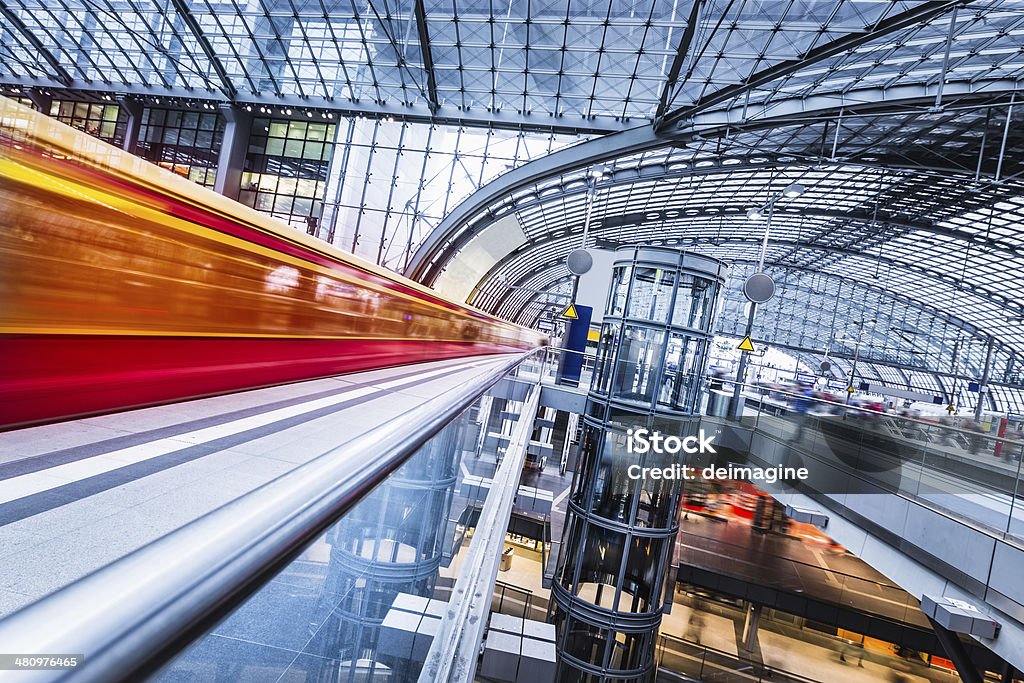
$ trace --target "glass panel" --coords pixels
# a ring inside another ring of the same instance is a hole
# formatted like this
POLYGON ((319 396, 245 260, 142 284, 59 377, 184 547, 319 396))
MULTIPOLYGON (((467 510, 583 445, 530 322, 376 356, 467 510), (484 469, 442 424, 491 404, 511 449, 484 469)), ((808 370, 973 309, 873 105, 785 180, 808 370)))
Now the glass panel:
POLYGON ((704 328, 710 319, 712 297, 715 293, 710 280, 685 274, 680 277, 679 285, 673 310, 672 325, 697 328, 704 328))
POLYGON ((592 386, 593 390, 602 394, 607 393, 611 364, 613 363, 620 327, 619 323, 604 323, 598 346, 594 380, 592 386))
POLYGON ((638 480, 629 477, 629 466, 640 464, 640 455, 627 453, 627 439, 624 433, 610 431, 605 433, 598 465, 588 475, 593 478, 593 493, 590 499, 590 510, 603 518, 623 523, 629 523, 632 512, 634 493, 638 480))
POLYGON ((611 296, 607 312, 610 315, 617 317, 622 317, 625 311, 625 307, 632 268, 631 266, 618 267, 614 269, 611 286, 611 296))
POLYGON ((500 446, 479 435, 515 425, 523 405, 494 397, 508 389, 500 384, 421 447, 412 457, 303 550, 301 554, 232 613, 153 676, 153 680, 210 683, 223 680, 227 670, 230 680, 377 681, 415 681, 426 653, 421 636, 437 628, 472 537, 470 533, 488 491, 479 478, 493 476, 500 446))
POLYGON ((629 317, 657 322, 667 322, 675 278, 675 273, 653 268, 638 267, 635 272, 632 294, 629 301, 628 312, 629 317))
POLYGON ((656 377, 663 359, 665 332, 638 326, 626 325, 623 333, 616 361, 611 393, 614 398, 647 403, 653 401, 656 377))
POLYGON ((658 398, 659 405, 667 406, 676 409, 690 411, 693 405, 693 400, 702 378, 696 375, 702 365, 702 358, 705 342, 699 338, 674 332, 670 337, 666 358, 664 373, 658 398))

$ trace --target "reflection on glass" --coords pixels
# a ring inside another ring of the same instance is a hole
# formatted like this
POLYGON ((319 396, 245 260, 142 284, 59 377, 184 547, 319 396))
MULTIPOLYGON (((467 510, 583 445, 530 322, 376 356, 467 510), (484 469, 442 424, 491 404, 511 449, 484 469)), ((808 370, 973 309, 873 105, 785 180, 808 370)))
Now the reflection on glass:
POLYGON ((617 357, 611 391, 613 398, 648 403, 653 400, 656 377, 662 360, 665 332, 635 325, 626 325, 623 334, 617 357))
POLYGON ((660 391, 658 395, 658 403, 671 409, 692 412, 694 405, 700 383, 698 375, 699 369, 704 366, 703 356, 706 343, 704 339, 678 333, 672 333, 669 339, 660 391))
POLYGON ((647 267, 636 267, 634 281, 628 307, 628 317, 657 322, 667 322, 673 293, 673 288, 676 273, 659 269, 647 267))
POLYGON ((611 286, 611 298, 609 302, 608 309, 609 314, 618 317, 622 317, 624 313, 632 268, 631 266, 615 267, 613 274, 611 286))
POLYGON ((685 274, 680 277, 679 285, 673 310, 672 325, 703 329, 711 319, 713 297, 715 289, 709 280, 685 274))
POLYGON ((156 680, 214 682, 226 680, 310 680, 353 683, 369 681, 410 682, 417 680, 425 651, 394 646, 401 638, 385 619, 399 606, 430 598, 447 599, 448 583, 440 581, 443 565, 451 561, 464 510, 480 503, 460 499, 457 510, 452 502, 458 473, 467 466, 474 471, 480 469, 478 459, 460 465, 463 450, 480 446, 470 418, 482 415, 479 402, 429 441, 383 483, 349 511, 263 587, 205 636, 199 639, 155 676, 156 680))
POLYGON ((597 355, 594 378, 591 389, 603 394, 608 392, 608 381, 611 374, 609 371, 614 357, 615 346, 618 340, 620 325, 611 322, 603 324, 597 355))
POLYGON ((632 492, 637 485, 637 480, 628 477, 628 467, 639 464, 639 455, 627 453, 625 434, 608 430, 604 436, 603 448, 594 447, 587 457, 596 461, 596 467, 588 466, 589 476, 593 481, 593 493, 590 498, 590 510, 606 519, 629 524, 634 497, 632 492))

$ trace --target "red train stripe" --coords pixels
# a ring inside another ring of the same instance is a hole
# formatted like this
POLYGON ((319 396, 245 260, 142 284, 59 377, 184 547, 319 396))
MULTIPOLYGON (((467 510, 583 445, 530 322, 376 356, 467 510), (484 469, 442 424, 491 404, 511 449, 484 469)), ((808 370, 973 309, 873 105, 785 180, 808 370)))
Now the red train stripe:
POLYGON ((518 350, 494 344, 397 340, 350 340, 133 337, 52 335, 14 335, 0 337, 0 358, 5 359, 0 370, 0 428, 14 427, 288 382, 419 362, 518 350))

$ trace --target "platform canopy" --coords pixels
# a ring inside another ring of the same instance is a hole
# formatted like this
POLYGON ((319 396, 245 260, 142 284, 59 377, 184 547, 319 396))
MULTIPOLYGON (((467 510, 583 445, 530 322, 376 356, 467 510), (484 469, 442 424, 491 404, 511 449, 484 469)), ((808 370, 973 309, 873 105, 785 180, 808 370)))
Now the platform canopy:
MULTIPOLYGON (((370 153, 345 158, 332 223, 360 223, 338 243, 429 283, 457 270, 470 301, 516 321, 535 323, 546 300, 529 290, 568 292, 567 253, 581 246, 588 201, 593 212, 587 247, 648 242, 683 246, 733 262, 736 276, 752 271, 765 223, 746 216, 795 181, 807 188, 802 196, 776 203, 766 263, 781 287, 774 305, 764 306, 760 338, 807 353, 840 347, 871 319, 866 352, 907 371, 980 374, 990 345, 1005 381, 1018 381, 1024 347, 1024 138, 1020 129, 1024 113, 1024 1, 781 0, 238 0, 0 0, 0 87, 56 97, 130 98, 149 106, 178 102, 260 107, 282 116, 331 112, 338 122, 337 150, 358 143, 393 162, 373 164, 370 153), (388 190, 362 191, 367 186, 390 173, 396 177, 388 190), (485 241, 487 227, 507 226, 503 239, 485 241), (459 259, 483 252, 489 261, 459 266, 459 259), (793 311, 821 310, 818 316, 793 316, 793 311)), ((732 331, 740 314, 727 307, 722 325, 732 331)))

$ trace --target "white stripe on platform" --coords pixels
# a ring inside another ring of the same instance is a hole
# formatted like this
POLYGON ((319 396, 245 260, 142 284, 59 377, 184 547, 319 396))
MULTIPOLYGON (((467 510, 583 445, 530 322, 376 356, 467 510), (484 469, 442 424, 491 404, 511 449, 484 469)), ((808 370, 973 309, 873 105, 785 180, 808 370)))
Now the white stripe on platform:
POLYGON ((336 395, 305 402, 151 442, 144 443, 0 481, 0 504, 5 503, 49 490, 93 476, 151 459, 193 446, 205 443, 342 403, 378 392, 382 389, 388 390, 405 385, 413 385, 438 376, 467 370, 486 364, 478 362, 456 368, 446 367, 417 375, 355 388, 336 395))

